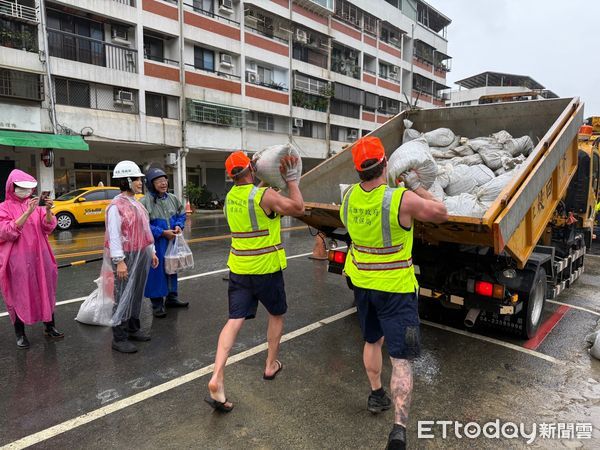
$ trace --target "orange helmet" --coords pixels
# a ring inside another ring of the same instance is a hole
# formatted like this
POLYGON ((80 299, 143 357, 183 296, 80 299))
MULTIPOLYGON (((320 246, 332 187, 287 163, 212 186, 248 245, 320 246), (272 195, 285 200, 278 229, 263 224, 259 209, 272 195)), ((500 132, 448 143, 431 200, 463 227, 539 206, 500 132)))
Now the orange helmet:
POLYGON ((377 163, 372 166, 373 167, 381 162, 385 157, 385 150, 381 141, 379 138, 372 136, 366 136, 355 142, 352 148, 352 156, 356 171, 362 171, 370 169, 371 167, 365 168, 361 167, 364 162, 369 160, 376 159, 377 163))
POLYGON ((244 152, 240 151, 233 152, 226 160, 225 163, 226 170, 230 177, 234 177, 233 170, 237 168, 244 169, 249 168, 251 161, 249 158, 244 152))

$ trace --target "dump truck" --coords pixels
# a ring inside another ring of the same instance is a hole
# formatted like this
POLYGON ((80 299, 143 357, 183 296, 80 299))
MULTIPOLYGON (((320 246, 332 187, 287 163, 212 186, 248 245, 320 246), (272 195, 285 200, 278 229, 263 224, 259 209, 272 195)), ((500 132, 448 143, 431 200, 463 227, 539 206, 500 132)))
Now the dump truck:
MULTIPOLYGON (((413 128, 423 132, 445 127, 464 137, 487 136, 504 129, 514 136, 530 136, 536 145, 525 162, 489 208, 482 218, 451 216, 447 222, 439 225, 414 222, 413 260, 420 287, 419 297, 448 308, 465 310, 465 326, 471 326, 478 320, 490 326, 507 330, 530 339, 539 328, 546 299, 554 299, 584 272, 584 256, 592 241, 594 207, 598 191, 600 164, 598 147, 579 150, 578 131, 583 122, 583 103, 576 97, 421 110, 405 110, 368 134, 380 138, 388 156, 402 144, 405 118, 413 122, 413 128)), ((360 182, 352 164, 351 145, 303 175, 300 183, 305 201, 305 215, 300 219, 327 236, 331 247, 339 247, 329 251, 329 271, 342 274, 345 256, 342 243, 351 246, 352 242, 340 219, 340 185, 360 182)))

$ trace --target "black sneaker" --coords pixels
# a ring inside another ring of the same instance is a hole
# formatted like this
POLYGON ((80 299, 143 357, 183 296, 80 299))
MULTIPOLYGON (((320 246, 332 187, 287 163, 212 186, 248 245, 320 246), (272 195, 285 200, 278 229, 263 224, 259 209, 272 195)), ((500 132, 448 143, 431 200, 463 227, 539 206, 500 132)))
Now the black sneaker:
POLYGON ((388 442, 386 450, 406 450, 406 430, 402 425, 395 424, 388 438, 388 442))
POLYGON ((140 330, 137 331, 132 333, 130 332, 128 335, 128 339, 132 341, 145 342, 146 342, 151 340, 151 336, 148 334, 144 333, 140 330))
POLYGON ((163 305, 158 306, 160 307, 154 308, 153 306, 153 316, 157 318, 163 318, 167 316, 167 314, 163 305))
POLYGON ((114 341, 113 339, 112 345, 112 349, 122 353, 134 353, 138 350, 136 346, 130 342, 126 340, 122 341, 114 341))
POLYGON ((180 301, 178 298, 170 298, 168 296, 165 302, 165 307, 168 308, 185 308, 189 306, 189 302, 180 301))
POLYGON ((370 393, 368 400, 368 405, 367 410, 374 414, 380 413, 387 410, 391 408, 392 402, 389 396, 384 392, 384 396, 380 396, 370 393))
POLYGON ((30 344, 26 336, 24 334, 22 335, 17 337, 16 343, 18 348, 23 349, 28 349, 30 346, 30 344))

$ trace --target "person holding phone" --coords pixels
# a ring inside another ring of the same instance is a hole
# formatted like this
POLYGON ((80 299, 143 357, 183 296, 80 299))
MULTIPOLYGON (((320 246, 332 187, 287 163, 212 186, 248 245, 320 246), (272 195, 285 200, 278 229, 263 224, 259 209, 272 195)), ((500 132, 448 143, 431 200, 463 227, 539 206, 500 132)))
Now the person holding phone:
POLYGON ((57 330, 54 323, 54 312, 56 300, 57 272, 57 265, 47 237, 55 229, 57 221, 51 210, 53 203, 47 190, 41 207, 39 198, 33 196, 33 191, 37 184, 35 178, 20 170, 16 169, 9 174, 6 185, 6 200, 0 204, 0 288, 11 320, 15 329, 17 348, 28 349, 30 344, 25 333, 25 325, 31 325, 41 321, 45 325, 44 334, 48 339, 62 339, 65 335, 57 330))

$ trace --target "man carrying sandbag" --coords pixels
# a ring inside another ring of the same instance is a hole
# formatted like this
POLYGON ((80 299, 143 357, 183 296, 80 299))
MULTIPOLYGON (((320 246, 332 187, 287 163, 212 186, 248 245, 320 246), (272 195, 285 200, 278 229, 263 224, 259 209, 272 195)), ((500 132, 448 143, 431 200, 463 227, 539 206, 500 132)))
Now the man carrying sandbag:
POLYGON ((188 307, 189 303, 179 300, 178 291, 177 274, 168 274, 165 270, 165 255, 169 242, 182 233, 186 219, 185 208, 176 196, 168 192, 168 179, 166 173, 160 168, 150 168, 146 174, 146 185, 149 193, 141 199, 141 203, 149 213, 150 227, 154 240, 159 263, 158 267, 150 270, 146 284, 144 295, 151 299, 154 317, 161 318, 166 316, 165 307, 188 307))
POLYGON ((239 151, 230 155, 225 162, 226 170, 235 183, 226 198, 224 211, 232 234, 232 242, 228 262, 230 270, 228 294, 229 298, 229 319, 220 333, 212 378, 208 384, 209 394, 205 399, 216 411, 230 412, 234 405, 226 397, 224 387, 224 370, 228 356, 245 319, 255 318, 259 300, 268 312, 268 352, 263 376, 264 380, 273 380, 282 369, 282 363, 277 359, 287 305, 282 271, 287 265, 286 255, 281 242, 280 224, 282 215, 297 216, 304 213, 304 203, 298 184, 300 176, 299 159, 293 156, 282 157, 279 169, 288 189, 289 199, 268 187, 258 187, 254 186, 255 172, 250 160, 243 152, 239 151))
POLYGON ((371 388, 367 407, 370 412, 378 413, 389 409, 393 400, 395 411, 394 425, 388 439, 388 449, 404 449, 406 445, 406 427, 413 383, 411 359, 420 354, 420 337, 417 297, 418 286, 412 262, 413 228, 413 219, 425 222, 442 223, 448 219, 446 208, 427 191, 421 187, 411 191, 404 188, 391 188, 387 186, 387 162, 384 148, 379 138, 368 136, 356 142, 352 148, 353 161, 361 182, 352 186, 347 190, 340 208, 341 218, 352 240, 345 263, 345 273, 352 281, 359 320, 364 340, 363 360, 371 388), (382 347, 384 339, 391 359, 392 371, 390 386, 392 401, 383 389, 381 380, 382 362, 382 347))

